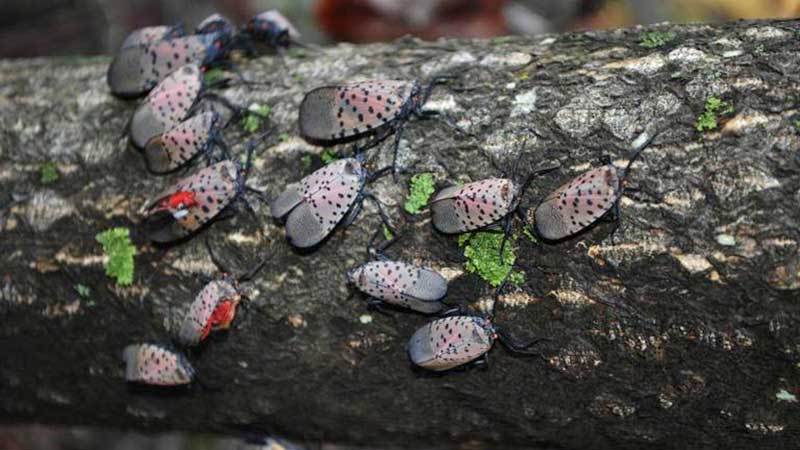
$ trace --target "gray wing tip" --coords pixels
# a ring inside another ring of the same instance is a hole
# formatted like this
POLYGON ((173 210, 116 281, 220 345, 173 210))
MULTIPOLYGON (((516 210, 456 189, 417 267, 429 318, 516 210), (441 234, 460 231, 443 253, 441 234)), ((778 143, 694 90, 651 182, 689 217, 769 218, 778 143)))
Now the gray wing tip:
POLYGON ((133 344, 125 347, 123 351, 123 360, 126 364, 125 375, 125 379, 129 381, 135 380, 137 378, 138 370, 138 353, 140 348, 142 344, 133 344))
POLYGON ((177 337, 179 342, 183 345, 188 346, 194 346, 198 344, 200 340, 201 332, 193 324, 191 320, 184 320, 180 330, 177 337))
POLYGON ((278 219, 290 213, 302 200, 302 196, 299 191, 297 184, 290 184, 277 198, 270 203, 270 213, 273 218, 278 219))
POLYGON ((543 203, 534 211, 534 225, 538 235, 547 240, 557 240, 567 236, 562 232, 563 226, 559 226, 559 222, 556 216, 556 213, 552 205, 548 203, 543 203))

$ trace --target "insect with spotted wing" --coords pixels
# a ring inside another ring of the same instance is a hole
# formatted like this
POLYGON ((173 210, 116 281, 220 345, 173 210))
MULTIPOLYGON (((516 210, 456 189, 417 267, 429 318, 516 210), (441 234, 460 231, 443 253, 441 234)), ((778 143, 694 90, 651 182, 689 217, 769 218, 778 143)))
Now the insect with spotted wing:
POLYGON ((231 205, 235 200, 241 200, 254 215, 253 209, 244 197, 245 192, 255 193, 260 200, 264 197, 262 193, 245 184, 251 165, 252 154, 257 140, 249 145, 246 163, 241 168, 229 160, 224 160, 200 170, 193 175, 180 180, 174 185, 157 196, 155 201, 146 209, 146 216, 141 225, 146 235, 156 243, 167 243, 186 238, 198 231, 231 205))
POLYGON ((157 344, 145 343, 129 345, 123 350, 123 359, 126 365, 125 378, 127 382, 162 387, 188 385, 195 379, 195 371, 183 354, 157 344))
MULTIPOLYGON (((352 268, 347 271, 347 279, 361 291, 371 296, 368 306, 380 308, 383 303, 407 308, 416 311, 428 314, 440 312, 445 305, 440 301, 447 294, 447 280, 439 273, 429 268, 414 265, 400 261, 393 261, 386 257, 382 252, 398 239, 394 238, 383 244, 377 251, 377 259, 352 268)), ((370 246, 378 234, 384 232, 381 228, 370 241, 370 246)))
POLYGON ((488 361, 488 353, 497 339, 511 352, 530 355, 540 355, 540 353, 526 350, 542 339, 537 339, 525 344, 518 343, 503 330, 497 327, 490 318, 459 313, 454 315, 437 319, 418 329, 409 340, 407 347, 408 353, 412 363, 419 367, 436 372, 449 370, 473 362, 485 365, 488 361), (482 361, 477 359, 483 357, 482 361))
POLYGON ((120 49, 109 67, 107 81, 112 93, 121 97, 137 97, 148 92, 172 72, 188 64, 194 64, 206 68, 219 64, 226 58, 232 46, 231 37, 224 31, 217 31, 186 36, 170 37, 154 40, 139 40, 128 46, 120 49))
POLYGON ((152 172, 160 174, 167 173, 178 169, 200 155, 205 154, 210 162, 212 158, 211 154, 214 147, 220 148, 226 159, 230 158, 228 148, 219 131, 220 115, 213 111, 208 111, 189 118, 161 134, 151 138, 144 147, 144 154, 148 169, 152 172))
POLYGON ((267 262, 267 258, 246 273, 237 277, 231 274, 217 258, 206 236, 205 244, 212 260, 222 273, 222 277, 209 281, 195 298, 183 319, 178 335, 178 341, 184 346, 195 346, 205 339, 212 331, 225 330, 229 329, 236 315, 238 307, 244 296, 240 288, 240 283, 251 280, 256 274, 267 262))
POLYGON ((271 215, 277 219, 287 216, 286 223, 286 234, 291 244, 300 248, 307 248, 315 246, 328 236, 341 222, 347 225, 355 220, 365 199, 370 199, 377 205, 382 221, 390 227, 388 219, 382 209, 381 204, 371 193, 364 191, 366 184, 386 172, 389 167, 370 173, 363 167, 363 159, 361 155, 354 158, 345 158, 331 162, 290 186, 271 203, 271 215))
MULTIPOLYGON (((455 77, 441 76, 434 78, 424 86, 415 81, 395 80, 369 80, 330 86, 318 87, 306 93, 299 109, 298 123, 301 135, 310 143, 329 146, 352 141, 368 136, 372 136, 372 140, 361 146, 360 151, 377 145, 393 133, 395 134, 393 161, 396 163, 398 148, 405 124, 411 116, 426 117, 432 114, 422 111, 435 86, 455 77)), ((445 123, 458 130, 464 132, 448 118, 442 117, 445 123)))
POLYGON ((223 106, 233 113, 228 122, 235 120, 242 115, 245 108, 233 104, 224 97, 210 91, 204 81, 200 67, 195 64, 188 64, 173 72, 157 85, 140 104, 134 112, 129 124, 128 129, 130 140, 135 148, 145 148, 150 140, 178 126, 188 117, 204 105, 198 100, 205 99, 223 106))
POLYGON ((162 25, 146 27, 134 30, 127 36, 121 45, 120 50, 142 44, 149 44, 160 40, 181 37, 185 36, 184 27, 180 24, 169 26, 162 25))
POLYGON ((236 34, 236 27, 232 22, 220 14, 214 13, 202 20, 197 26, 195 30, 195 34, 223 33, 227 42, 234 41, 236 34))
POLYGON ((620 223, 619 203, 625 190, 625 185, 630 168, 644 149, 646 149, 658 133, 649 134, 646 130, 636 141, 627 165, 619 170, 607 157, 603 158, 603 166, 589 170, 563 185, 546 197, 534 212, 535 227, 538 235, 546 240, 555 241, 567 238, 584 230, 611 212, 614 222, 613 235, 620 223))
POLYGON ((485 228, 491 228, 500 221, 504 222, 504 231, 507 238, 511 224, 511 214, 516 212, 523 194, 534 177, 556 169, 560 166, 556 165, 534 170, 523 181, 519 181, 515 174, 516 168, 512 171, 512 178, 490 178, 473 182, 460 186, 453 186, 441 190, 430 200, 429 205, 432 212, 432 220, 435 228, 441 232, 450 234, 467 232, 485 228))
POLYGON ((241 42, 251 53, 256 53, 252 48, 252 43, 263 43, 279 52, 293 44, 299 45, 300 33, 285 17, 276 10, 270 10, 258 14, 251 18, 246 24, 242 25, 240 32, 241 42))

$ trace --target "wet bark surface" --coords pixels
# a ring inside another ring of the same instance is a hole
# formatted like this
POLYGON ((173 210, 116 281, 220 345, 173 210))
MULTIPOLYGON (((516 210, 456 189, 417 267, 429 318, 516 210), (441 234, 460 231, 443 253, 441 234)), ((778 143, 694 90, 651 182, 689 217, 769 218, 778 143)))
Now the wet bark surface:
MULTIPOLYGON (((385 448, 788 448, 798 444, 800 378, 800 249, 799 84, 800 21, 682 25, 484 41, 400 41, 392 44, 327 48, 240 63, 246 77, 267 84, 219 91, 239 104, 269 104, 275 132, 260 146, 248 184, 275 197, 286 186, 321 165, 320 150, 296 137, 296 112, 304 92, 316 86, 360 78, 426 79, 441 73, 459 73, 461 80, 436 89, 426 109, 448 115, 475 137, 460 134, 436 120, 411 120, 401 142, 400 163, 414 172, 434 172, 439 186, 502 175, 523 151, 519 172, 558 162, 560 170, 535 179, 521 204, 528 212, 551 191, 608 155, 621 167, 629 144, 645 130, 662 130, 631 171, 632 192, 622 200, 622 226, 612 244, 608 222, 558 244, 518 238, 518 268, 527 274, 524 285, 507 290, 495 307, 495 321, 519 338, 546 337, 542 358, 515 357, 496 344, 487 367, 427 377, 411 369, 405 348, 408 337, 430 318, 396 311, 390 316, 367 311, 366 298, 347 285, 344 270, 364 260, 366 242, 381 221, 369 203, 353 225, 337 231, 313 252, 294 252, 262 203, 254 202, 261 224, 244 212, 210 226, 197 238, 169 248, 152 246, 137 228, 147 201, 182 174, 160 177, 147 173, 141 156, 121 137, 136 103, 111 97, 104 78, 109 58, 0 61, 0 269, 4 277, 0 286, 0 416, 5 420, 229 433, 270 432, 302 441, 385 448), (207 234, 233 272, 242 273, 267 254, 271 260, 253 281, 243 285, 250 296, 230 332, 216 334, 189 354, 203 385, 176 392, 134 392, 124 382, 120 353, 126 344, 143 341, 170 343, 184 311, 207 278, 218 275, 202 243, 207 234), (134 285, 120 288, 104 275, 102 251, 93 236, 112 226, 129 227, 138 250, 134 285), (710 96, 735 106, 715 131, 698 132, 694 126, 710 96), (674 32, 675 39, 653 50, 639 45, 644 31, 674 32), (61 177, 43 186, 39 170, 43 163, 55 163, 61 177), (83 298, 73 289, 79 282, 92 290, 83 298)), ((451 280, 447 302, 479 308, 493 292, 479 277, 464 270, 464 257, 455 237, 434 232, 427 212, 415 217, 402 212, 409 174, 396 183, 388 176, 370 185, 405 236, 387 255, 437 268, 451 280)), ((240 155, 251 136, 233 125, 222 134, 240 155)), ((391 158, 391 139, 369 154, 370 168, 383 167, 391 158)))

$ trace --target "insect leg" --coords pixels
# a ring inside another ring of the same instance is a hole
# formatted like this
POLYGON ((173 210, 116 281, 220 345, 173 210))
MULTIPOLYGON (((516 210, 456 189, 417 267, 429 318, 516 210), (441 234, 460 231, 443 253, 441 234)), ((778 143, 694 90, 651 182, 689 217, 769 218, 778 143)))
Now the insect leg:
POLYGON ((219 95, 215 93, 206 91, 201 94, 201 97, 206 98, 210 100, 218 103, 228 109, 233 114, 230 121, 226 125, 232 121, 238 121, 243 116, 243 112, 247 109, 246 108, 235 104, 223 96, 219 95))
MULTIPOLYGON (((220 150, 223 155, 223 159, 231 160, 231 154, 229 149, 227 145, 220 135, 218 131, 214 130, 211 140, 214 145, 220 150)), ((207 161, 210 166, 213 162, 213 156, 211 152, 211 148, 210 146, 206 153, 207 161)))
POLYGON ((503 330, 495 329, 499 340, 507 349, 513 353, 536 356, 542 356, 541 352, 529 350, 529 348, 540 342, 548 342, 552 340, 548 338, 534 338, 526 342, 520 342, 516 340, 503 330))
POLYGON ((374 298, 370 298, 367 303, 367 309, 370 311, 375 311, 381 314, 391 317, 394 315, 390 313, 384 308, 383 301, 374 298))
POLYGON ((398 122, 395 133, 395 139, 393 148, 392 171, 393 178, 396 183, 398 181, 397 170, 397 159, 399 151, 399 148, 402 136, 404 130, 404 126, 398 122))
POLYGON ((244 274, 243 274, 237 278, 237 281, 242 282, 251 280, 265 265, 270 258, 267 256, 256 266, 252 269, 244 274))
POLYGON ((371 148, 379 144, 395 131, 395 127, 390 126, 377 134, 360 147, 356 146, 354 150, 354 155, 358 155, 371 148))
POLYGON ((372 201, 375 205, 378 210, 379 215, 383 223, 390 231, 394 235, 396 235, 396 231, 393 226, 392 226, 388 216, 383 209, 383 205, 372 193, 368 192, 364 192, 361 196, 361 203, 363 203, 363 200, 368 199, 372 201))
POLYGON ((621 195, 615 202, 611 210, 612 216, 613 226, 612 230, 610 234, 610 238, 613 246, 615 244, 615 235, 620 226, 621 222, 621 212, 620 207, 621 195))
POLYGON ((350 211, 342 221, 342 226, 346 227, 353 223, 359 214, 362 208, 363 204, 363 198, 357 200, 350 211))

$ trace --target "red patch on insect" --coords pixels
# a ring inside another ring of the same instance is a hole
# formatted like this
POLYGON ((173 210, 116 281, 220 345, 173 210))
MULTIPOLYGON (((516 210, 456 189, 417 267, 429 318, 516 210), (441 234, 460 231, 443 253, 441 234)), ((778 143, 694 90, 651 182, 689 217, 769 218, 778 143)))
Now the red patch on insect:
POLYGON ((236 312, 236 302, 229 300, 224 300, 219 303, 211 315, 201 334, 201 340, 205 339, 212 329, 228 329, 233 320, 236 312))
POLYGON ((169 196, 165 201, 166 204, 163 206, 173 209, 183 209, 195 206, 197 205, 196 197, 194 192, 188 191, 179 191, 169 196))

